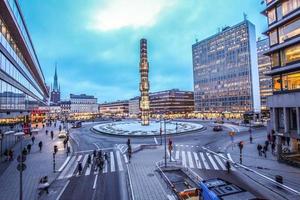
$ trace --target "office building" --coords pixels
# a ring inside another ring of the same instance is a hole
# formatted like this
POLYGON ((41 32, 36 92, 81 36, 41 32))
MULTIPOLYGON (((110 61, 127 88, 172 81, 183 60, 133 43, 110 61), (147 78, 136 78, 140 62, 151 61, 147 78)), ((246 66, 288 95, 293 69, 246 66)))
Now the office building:
POLYGON ((99 107, 99 111, 101 115, 106 116, 121 116, 119 117, 127 116, 129 112, 129 102, 128 100, 124 100, 122 101, 108 102, 100 104, 99 107))
POLYGON ((193 92, 189 91, 181 91, 178 89, 173 89, 171 90, 162 91, 151 93, 150 94, 150 111, 151 115, 160 114, 181 114, 192 113, 194 110, 194 96, 193 92))
POLYGON ((192 45, 193 68, 194 76, 194 87, 195 109, 198 112, 205 113, 209 117, 242 117, 243 113, 249 111, 260 112, 259 82, 258 77, 257 56, 255 26, 245 18, 242 22, 231 27, 226 27, 214 35, 192 45))
POLYGON ((0 3, 0 124, 2 125, 1 129, 4 133, 4 126, 8 124, 12 126, 22 122, 23 126, 23 130, 26 134, 29 132, 30 122, 30 113, 41 105, 46 105, 49 96, 44 77, 35 49, 19 5, 17 0, 1 0, 0 3))
POLYGON ((58 104, 60 100, 60 94, 61 96, 60 87, 58 84, 57 68, 57 66, 55 66, 55 71, 54 78, 53 87, 51 89, 51 100, 50 98, 51 103, 58 104))
POLYGON ((130 99, 128 103, 129 104, 128 107, 129 115, 133 117, 135 117, 139 116, 140 112, 139 103, 140 105, 140 97, 135 97, 131 99, 130 99))
POLYGON ((264 54, 270 56, 272 65, 271 71, 267 74, 272 77, 272 83, 273 95, 267 98, 267 104, 270 109, 271 116, 271 120, 269 128, 274 130, 277 136, 278 148, 277 150, 279 159, 299 160, 299 157, 287 157, 282 152, 288 150, 294 153, 300 153, 300 0, 288 0, 284 1, 272 0, 266 0, 266 9, 261 13, 265 14, 268 20, 268 27, 265 33, 269 37, 270 49, 264 54))
POLYGON ((266 75, 266 73, 270 72, 271 68, 271 61, 269 56, 264 55, 264 54, 269 48, 269 42, 268 38, 264 38, 266 39, 261 39, 257 41, 257 49, 258 65, 259 75, 260 89, 261 109, 262 113, 263 113, 268 116, 269 110, 267 106, 267 97, 271 95, 272 95, 272 79, 271 77, 266 75))
POLYGON ((91 95, 81 94, 80 95, 70 94, 70 100, 71 104, 70 107, 70 112, 73 113, 81 113, 79 114, 86 113, 98 113, 98 109, 97 98, 91 95))

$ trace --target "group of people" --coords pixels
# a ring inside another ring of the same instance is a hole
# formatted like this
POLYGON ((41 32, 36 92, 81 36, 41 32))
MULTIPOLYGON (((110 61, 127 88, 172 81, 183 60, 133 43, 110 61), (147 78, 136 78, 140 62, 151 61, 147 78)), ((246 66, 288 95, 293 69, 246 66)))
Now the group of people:
MULTIPOLYGON (((109 162, 109 157, 107 153, 105 151, 103 154, 102 150, 99 150, 98 152, 95 150, 94 150, 92 155, 97 167, 98 167, 99 171, 103 170, 103 168, 105 163, 106 162, 104 161, 109 162)), ((82 173, 83 167, 81 162, 78 162, 78 166, 77 167, 79 175, 83 174, 82 173)), ((92 158, 91 154, 88 155, 87 163, 88 167, 90 164, 91 166, 92 158)))
POLYGON ((273 134, 268 133, 267 138, 267 140, 266 140, 264 145, 258 144, 257 147, 258 152, 259 156, 264 156, 266 159, 267 155, 267 151, 269 150, 269 146, 271 146, 271 151, 273 155, 275 154, 276 142, 276 138, 273 132, 271 133, 273 134))

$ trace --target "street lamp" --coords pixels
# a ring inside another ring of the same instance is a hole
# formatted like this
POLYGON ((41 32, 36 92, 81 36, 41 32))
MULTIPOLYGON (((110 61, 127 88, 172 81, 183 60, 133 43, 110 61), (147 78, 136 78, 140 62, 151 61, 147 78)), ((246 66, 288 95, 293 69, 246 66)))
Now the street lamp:
POLYGON ((167 141, 166 136, 166 120, 164 117, 164 133, 165 147, 164 146, 165 152, 165 167, 167 167, 167 153, 166 142, 167 144, 166 139, 167 141))
POLYGON ((20 178, 19 186, 20 188, 19 199, 22 200, 23 198, 23 185, 22 187, 23 183, 23 173, 22 173, 25 168, 25 165, 23 163, 25 160, 22 154, 22 142, 23 136, 26 134, 23 132, 20 132, 13 134, 20 139, 20 160, 18 159, 19 164, 18 167, 20 178))

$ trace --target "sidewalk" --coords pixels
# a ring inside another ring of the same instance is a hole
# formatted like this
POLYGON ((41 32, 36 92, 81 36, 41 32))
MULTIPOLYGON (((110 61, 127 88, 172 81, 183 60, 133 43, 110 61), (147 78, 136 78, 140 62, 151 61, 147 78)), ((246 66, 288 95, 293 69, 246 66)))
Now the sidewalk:
MULTIPOLYGON (((58 173, 53 173, 53 146, 56 145, 58 146, 58 152, 55 157, 56 165, 56 170, 58 170, 62 165, 67 157, 66 152, 63 147, 63 140, 57 138, 58 132, 59 122, 55 129, 52 125, 52 127, 46 127, 43 129, 41 128, 38 134, 34 134, 35 138, 35 142, 32 146, 30 154, 27 157, 26 161, 24 162, 27 166, 25 171, 23 171, 23 200, 32 200, 36 199, 37 195, 37 190, 39 179, 43 176, 47 176, 50 184, 56 177, 58 173), (43 143, 43 147, 41 153, 39 150, 38 144, 41 140, 43 143), (51 140, 50 133, 52 129, 54 132, 54 140, 51 140), (46 129, 49 131, 48 135, 44 134, 46 129)), ((17 169, 17 162, 16 158, 19 154, 20 150, 20 141, 14 148, 14 160, 7 164, 9 161, 0 164, 3 171, 0 177, 0 186, 1 190, 0 195, 0 199, 10 200, 14 200, 19 198, 19 172, 17 169), (3 166, 8 165, 5 170, 3 166)), ((30 143, 31 145, 31 138, 27 138, 23 139, 23 147, 25 147, 30 143)))
POLYGON ((168 200, 168 194, 169 196, 173 195, 172 191, 167 188, 167 185, 156 171, 155 164, 158 161, 162 160, 163 150, 160 146, 156 149, 145 149, 133 154, 132 156, 131 163, 128 164, 128 166, 132 183, 133 192, 135 199, 140 200, 151 200, 155 199, 164 200, 168 200))
MULTIPOLYGON (((253 142, 254 143, 250 144, 249 140, 244 140, 243 157, 243 165, 244 165, 265 175, 274 180, 276 175, 282 175, 284 184, 294 189, 299 191, 300 169, 278 162, 276 156, 272 154, 271 149, 271 145, 269 145, 269 149, 267 152, 267 157, 261 156, 258 155, 257 146, 259 144, 264 145, 264 143, 267 139, 267 133, 261 133, 257 134, 253 133, 253 142)), ((232 157, 235 162, 239 162, 240 157, 240 152, 239 148, 236 143, 232 150, 232 145, 228 146, 227 151, 232 157)))

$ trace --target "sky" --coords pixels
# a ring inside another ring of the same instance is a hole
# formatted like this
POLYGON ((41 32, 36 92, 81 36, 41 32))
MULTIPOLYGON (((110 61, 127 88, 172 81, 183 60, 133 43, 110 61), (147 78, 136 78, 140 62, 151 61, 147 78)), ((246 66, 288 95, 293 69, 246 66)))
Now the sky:
POLYGON ((139 40, 145 37, 148 41, 148 51, 150 92, 165 90, 174 88, 193 91, 192 45, 198 39, 199 41, 217 33, 219 28, 235 25, 243 20, 243 13, 247 14, 248 20, 255 24, 257 37, 262 37, 261 33, 267 28, 266 18, 260 14, 264 7, 258 0, 129 0, 19 0, 27 25, 45 77, 46 82, 49 86, 53 81, 55 62, 58 67, 58 79, 61 89, 63 99, 68 99, 70 93, 77 94, 85 93, 97 97, 99 102, 129 99, 139 95, 139 40))

